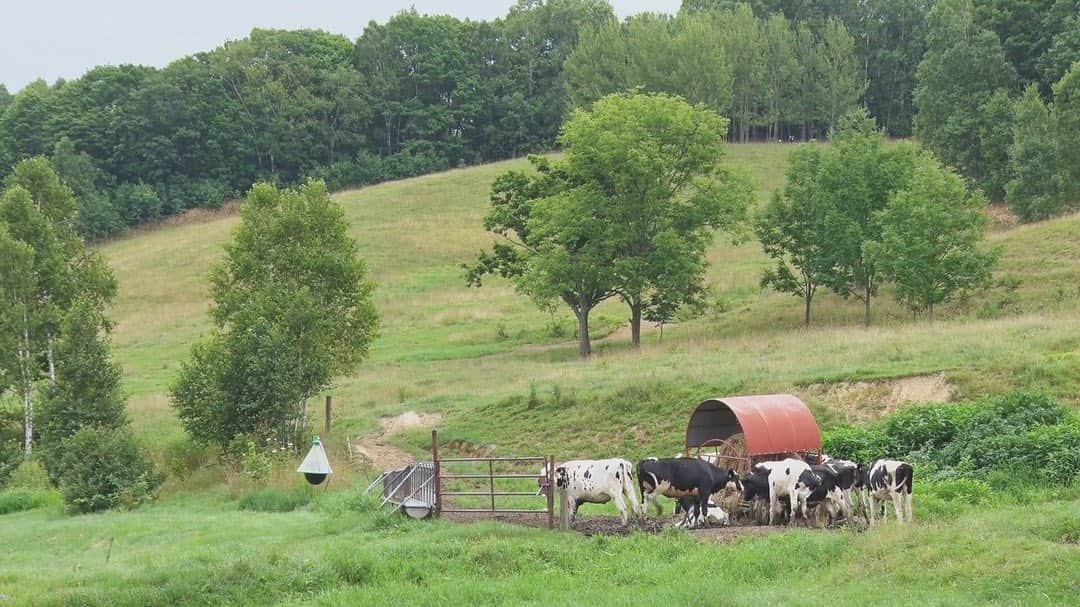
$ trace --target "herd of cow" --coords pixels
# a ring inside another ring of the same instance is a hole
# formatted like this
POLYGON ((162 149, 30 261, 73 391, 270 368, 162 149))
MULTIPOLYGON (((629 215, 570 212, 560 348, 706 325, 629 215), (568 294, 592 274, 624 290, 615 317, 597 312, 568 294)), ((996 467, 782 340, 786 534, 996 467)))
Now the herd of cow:
MULTIPOLYGON (((649 502, 660 512, 656 498, 661 495, 677 500, 676 513, 685 512, 681 525, 690 528, 712 524, 727 525, 730 517, 719 504, 732 501, 727 496, 737 496, 740 508, 753 512, 768 504, 768 522, 771 526, 780 514, 792 525, 798 515, 809 521, 811 511, 822 506, 831 522, 853 517, 852 495, 856 496, 872 526, 880 507, 883 517, 885 505, 891 500, 897 520, 908 523, 912 516, 913 469, 909 463, 882 458, 867 466, 822 455, 817 465, 791 457, 781 460, 756 463, 747 474, 741 476, 734 470, 717 466, 715 456, 703 455, 699 457, 649 458, 639 461, 635 471, 641 501, 634 490, 635 469, 626 459, 582 460, 568 461, 555 466, 555 482, 565 496, 573 518, 581 504, 614 502, 624 526, 628 523, 627 499, 634 515, 645 516, 649 502)), ((541 492, 547 489, 545 473, 539 481, 541 492)))

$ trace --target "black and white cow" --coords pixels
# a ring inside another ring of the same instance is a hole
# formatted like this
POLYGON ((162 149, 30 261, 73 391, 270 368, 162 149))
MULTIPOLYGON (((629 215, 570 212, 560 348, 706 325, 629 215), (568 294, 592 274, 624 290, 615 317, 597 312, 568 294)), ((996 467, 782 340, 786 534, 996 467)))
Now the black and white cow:
POLYGON ((857 484, 859 473, 859 465, 852 461, 833 458, 827 455, 823 455, 821 460, 823 465, 829 466, 836 472, 837 478, 837 484, 843 492, 848 509, 846 516, 850 517, 854 502, 853 501, 852 492, 857 484))
POLYGON ((641 510, 644 512, 651 501, 660 510, 655 500, 660 495, 679 500, 685 505, 687 513, 683 523, 689 527, 695 527, 700 524, 708 524, 711 519, 726 523, 727 517, 725 512, 722 517, 709 516, 710 497, 727 489, 739 490, 739 481, 737 475, 732 471, 715 466, 703 460, 695 458, 670 458, 666 459, 648 458, 638 463, 638 481, 641 492, 641 510))
POLYGON ((749 475, 741 478, 744 502, 767 499, 769 503, 769 524, 773 525, 781 498, 787 497, 789 501, 789 524, 794 524, 796 512, 801 511, 805 519, 808 515, 807 504, 809 496, 820 485, 820 478, 812 472, 810 465, 799 459, 790 458, 780 461, 760 462, 753 467, 749 475))
MULTIPOLYGON (((849 475, 838 471, 836 467, 829 464, 810 465, 810 471, 805 473, 801 479, 804 483, 817 485, 810 493, 807 498, 807 505, 811 508, 815 508, 823 504, 831 522, 841 515, 845 518, 851 518, 851 507, 843 488, 844 479, 849 475), (813 475, 817 478, 811 479, 805 476, 813 475)), ((852 485, 854 482, 854 469, 850 474, 852 485)))
POLYGON ((898 522, 912 522, 913 469, 911 465, 902 461, 887 459, 878 459, 869 467, 859 466, 856 484, 857 488, 865 491, 868 499, 867 512, 870 525, 874 525, 879 503, 883 510, 888 499, 892 501, 898 522))
MULTIPOLYGON (((601 504, 614 501, 624 527, 628 523, 627 500, 630 508, 636 515, 640 515, 637 496, 634 488, 632 464, 624 459, 613 458, 600 460, 573 460, 555 465, 555 482, 557 487, 565 487, 566 498, 571 509, 571 522, 576 516, 576 512, 582 503, 594 503, 601 504)), ((541 486, 538 494, 545 490, 546 472, 542 470, 538 482, 541 486)))

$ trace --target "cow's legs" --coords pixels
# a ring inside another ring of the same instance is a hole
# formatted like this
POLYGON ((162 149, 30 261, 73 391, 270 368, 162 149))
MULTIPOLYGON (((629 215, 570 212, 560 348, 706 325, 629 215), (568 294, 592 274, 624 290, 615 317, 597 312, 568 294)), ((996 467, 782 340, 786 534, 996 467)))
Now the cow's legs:
POLYGON ((901 523, 905 522, 904 514, 902 504, 903 497, 898 490, 896 490, 891 492, 891 496, 897 521, 901 523))
POLYGON ((875 512, 877 508, 877 500, 873 494, 867 496, 869 504, 867 511, 868 518, 870 527, 873 527, 875 524, 875 512))
POLYGON ((778 508, 779 500, 775 490, 771 486, 770 488, 769 515, 769 524, 771 527, 774 523, 775 514, 778 508))
POLYGON ((909 489, 905 496, 906 505, 905 512, 907 520, 909 523, 913 521, 912 500, 912 493, 909 489))
POLYGON ((621 520, 621 524, 624 528, 628 522, 628 517, 626 505, 623 498, 622 491, 614 492, 614 498, 615 504, 619 512, 621 520))
POLYGON ((708 517, 708 513, 710 494, 703 488, 699 488, 698 513, 698 517, 695 526, 700 525, 707 527, 709 526, 708 517))
MULTIPOLYGON (((800 501, 798 496, 798 492, 796 491, 789 490, 789 513, 790 517, 788 522, 789 526, 794 526, 796 514, 798 510, 800 501)), ((804 517, 805 515, 805 509, 804 511, 804 517)))

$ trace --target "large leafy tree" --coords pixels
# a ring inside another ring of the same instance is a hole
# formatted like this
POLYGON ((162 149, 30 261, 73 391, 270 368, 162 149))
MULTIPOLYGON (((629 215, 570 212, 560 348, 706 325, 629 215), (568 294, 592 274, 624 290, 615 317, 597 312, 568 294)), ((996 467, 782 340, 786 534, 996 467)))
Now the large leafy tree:
POLYGON ((775 192, 769 203, 758 213, 754 223, 754 229, 766 253, 776 261, 776 266, 763 274, 761 285, 799 297, 804 301, 804 325, 810 326, 812 301, 819 288, 826 283, 834 265, 834 253, 830 246, 835 242, 830 216, 835 212, 818 186, 822 156, 821 148, 812 146, 799 148, 791 153, 786 185, 782 191, 775 192))
POLYGON ((513 170, 498 177, 493 184, 491 195, 491 209, 484 219, 484 228, 502 237, 489 251, 482 251, 474 263, 465 267, 467 285, 479 287, 486 275, 497 275, 513 281, 520 292, 531 297, 542 308, 561 301, 574 313, 578 323, 579 354, 584 357, 590 356, 589 315, 598 304, 617 295, 615 276, 611 266, 615 256, 610 232, 613 226, 596 212, 600 194, 594 187, 573 179, 563 162, 534 156, 530 158, 536 172, 531 175, 513 170))
POLYGON ((1006 196, 1011 210, 1025 222, 1049 217, 1060 211, 1064 202, 1064 186, 1056 142, 1056 135, 1049 110, 1039 94, 1035 84, 1028 86, 1021 98, 1017 100, 1014 110, 1015 120, 1013 124, 1012 141, 1008 150, 1011 179, 1006 186, 1006 196))
POLYGON ((980 250, 987 218, 980 212, 985 202, 979 196, 968 194, 961 178, 941 166, 931 156, 923 154, 917 161, 907 186, 893 193, 886 208, 877 214, 882 229, 878 240, 867 244, 868 252, 879 268, 894 284, 898 298, 913 310, 925 311, 932 322, 935 306, 950 301, 959 294, 968 292, 989 282, 996 254, 980 250))
POLYGON ((563 164, 572 181, 587 185, 591 195, 582 199, 596 206, 589 215, 599 216, 612 224, 604 231, 612 240, 616 291, 631 310, 632 346, 639 346, 641 318, 646 308, 668 300, 685 301, 701 289, 705 264, 704 255, 716 228, 734 229, 742 224, 753 193, 748 182, 720 167, 728 121, 712 111, 664 94, 622 94, 605 97, 593 105, 591 111, 577 111, 566 124, 560 140, 568 149, 563 164))
POLYGON ((948 164, 957 168, 961 174, 983 187, 991 198, 1000 200, 1007 177, 996 172, 1007 165, 1005 158, 1007 144, 998 136, 1003 130, 993 122, 1000 121, 1005 106, 999 92, 1011 93, 1017 85, 1015 69, 1007 62, 1000 42, 995 34, 976 25, 973 20, 973 6, 969 0, 941 0, 928 15, 927 50, 918 68, 915 102, 917 108, 916 133, 921 143, 948 164))
POLYGON ((1062 167, 1062 179, 1065 187, 1063 194, 1067 203, 1080 204, 1080 148, 1077 143, 1080 139, 1080 57, 1072 65, 1068 72, 1053 87, 1053 108, 1052 115, 1059 167, 1062 167))
POLYGON ((20 162, 5 180, 5 189, 0 202, 0 222, 6 235, 4 247, 10 257, 3 266, 4 301, 3 324, 10 343, 0 353, 0 365, 23 401, 25 438, 24 449, 28 456, 32 453, 34 436, 34 401, 38 381, 47 378, 50 384, 56 384, 58 358, 55 343, 64 336, 63 315, 80 299, 101 310, 115 294, 116 283, 109 269, 97 253, 86 249, 76 234, 77 205, 71 190, 61 182, 46 159, 35 157, 20 162))
POLYGON ((533 160, 539 172, 533 176, 511 172, 496 181, 485 227, 506 238, 489 252, 484 252, 468 272, 469 284, 478 284, 484 274, 495 273, 514 279, 519 288, 542 303, 560 299, 576 314, 579 326, 579 353, 586 357, 592 351, 588 336, 588 314, 598 303, 617 295, 630 307, 633 346, 640 345, 640 322, 651 308, 669 310, 700 293, 705 267, 704 254, 716 228, 734 228, 741 223, 752 195, 747 182, 720 168, 727 122, 716 113, 664 94, 616 94, 599 99, 589 111, 577 110, 564 126, 560 141, 568 148, 565 156, 557 161, 533 160))
POLYGON ((861 111, 848 115, 842 120, 829 149, 823 153, 817 180, 818 191, 826 206, 831 209, 830 219, 832 240, 829 244, 833 264, 825 283, 840 296, 861 299, 864 305, 864 325, 869 326, 871 318, 871 301, 880 286, 881 274, 876 260, 867 253, 867 244, 878 239, 880 234, 879 212, 886 207, 893 193, 905 187, 910 177, 915 157, 914 148, 906 143, 886 147, 883 134, 877 130, 873 119, 861 111))
POLYGON ((127 420, 124 411, 124 398, 121 388, 121 368, 110 356, 108 339, 103 335, 108 323, 97 305, 85 299, 78 299, 64 315, 61 334, 56 347, 57 368, 55 381, 45 388, 37 415, 36 426, 41 445, 51 456, 45 459, 46 468, 54 479, 59 477, 59 470, 54 464, 64 441, 84 427, 94 427, 110 430, 127 426, 127 420))
POLYGON ((216 330, 207 341, 196 345, 171 389, 173 403, 187 431, 197 439, 226 446, 236 435, 247 434, 282 444, 294 443, 306 427, 307 401, 341 375, 354 369, 365 358, 377 327, 377 316, 371 300, 372 288, 340 206, 330 199, 323 182, 310 182, 295 190, 280 190, 269 184, 257 184, 250 192, 241 213, 242 221, 226 251, 225 260, 212 271, 214 306, 211 313, 216 330))

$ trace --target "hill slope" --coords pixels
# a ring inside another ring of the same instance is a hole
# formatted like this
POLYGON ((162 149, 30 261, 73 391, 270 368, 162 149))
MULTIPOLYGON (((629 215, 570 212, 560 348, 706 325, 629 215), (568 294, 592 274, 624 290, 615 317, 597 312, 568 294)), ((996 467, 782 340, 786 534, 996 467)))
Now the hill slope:
MULTIPOLYGON (((523 434, 518 413, 506 411, 505 425, 489 423, 504 399, 533 391, 569 393, 588 406, 560 417, 606 419, 612 412, 605 403, 634 393, 644 400, 659 400, 654 409, 637 411, 629 402, 617 409, 624 425, 579 438, 582 447, 633 426, 650 426, 665 419, 665 430, 639 449, 669 444, 693 402, 711 392, 757 393, 796 390, 817 407, 825 422, 864 419, 865 413, 827 407, 837 399, 802 389, 808 383, 895 377, 942 372, 962 397, 1018 386, 1046 389, 1075 403, 1080 378, 1072 364, 1080 339, 1080 215, 994 233, 990 240, 1003 251, 999 276, 1020 280, 1015 290, 996 289, 971 301, 945 308, 937 323, 914 322, 884 296, 875 304, 874 329, 860 328, 858 304, 823 294, 814 308, 815 328, 802 331, 800 303, 790 296, 760 291, 756 283, 768 262, 755 241, 734 245, 721 234, 709 255, 713 303, 701 317, 646 334, 641 353, 630 352, 622 331, 598 343, 596 360, 584 364, 575 357, 572 317, 565 311, 550 319, 504 282, 495 280, 480 289, 465 288, 460 267, 493 239, 481 227, 491 181, 501 172, 528 166, 520 160, 432 175, 338 194, 377 285, 376 300, 384 325, 369 360, 355 376, 342 379, 334 390, 339 418, 334 437, 373 430, 376 415, 415 409, 449 412, 446 429, 465 439, 496 445, 561 444, 558 419, 523 434), (478 406, 486 409, 482 428, 469 413, 478 406)), ((239 218, 225 214, 201 221, 163 227, 107 244, 102 248, 119 278, 120 293, 111 315, 118 325, 114 337, 139 431, 158 444, 182 436, 167 403, 167 386, 192 343, 208 330, 207 272, 239 218)), ((790 145, 731 145, 727 161, 753 176, 763 200, 782 182, 790 145)), ((594 325, 601 336, 616 329, 628 315, 620 304, 610 301, 597 311, 594 325)))
MULTIPOLYGON (((717 544, 683 533, 590 538, 497 524, 418 523, 374 510, 373 502, 358 495, 342 447, 344 436, 372 435, 380 416, 410 409, 440 413, 443 440, 500 453, 553 453, 559 458, 596 455, 666 455, 679 448, 689 408, 708 394, 795 391, 810 403, 822 425, 865 421, 912 400, 972 396, 1020 386, 1050 391, 1076 406, 1080 384, 1080 215, 994 233, 990 239, 1003 250, 999 276, 1020 282, 944 309, 937 323, 916 322, 881 297, 871 330, 861 329, 859 304, 821 296, 814 329, 801 330, 801 306, 791 297, 758 291, 758 274, 768 263, 753 241, 734 246, 720 238, 710 253, 713 303, 703 315, 646 335, 641 352, 631 352, 621 324, 627 313, 614 301, 598 311, 601 340, 591 361, 578 361, 569 314, 549 318, 498 280, 476 291, 464 287, 459 266, 492 239, 480 227, 491 180, 518 161, 392 183, 338 194, 379 287, 376 294, 384 328, 368 363, 334 388, 337 418, 329 438, 336 473, 331 491, 313 490, 311 507, 288 514, 243 511, 213 470, 184 482, 171 481, 160 502, 133 511, 71 518, 46 509, 0 516, 0 602, 13 605, 288 604, 354 605, 407 601, 411 604, 620 604, 642 595, 677 604, 819 604, 822 596, 790 590, 828 586, 834 604, 1065 604, 1076 594, 1079 504, 1075 488, 1029 487, 1006 475, 985 499, 962 494, 962 482, 947 499, 917 482, 915 526, 884 525, 867 532, 797 530, 717 544)), ((158 450, 184 438, 166 400, 167 386, 192 342, 207 331, 207 272, 238 219, 223 215, 143 232, 102 247, 120 279, 114 336, 138 433, 158 450)), ((733 145, 729 161, 754 174, 762 198, 782 181, 787 146, 733 145)), ((429 437, 418 428, 390 438, 420 456, 429 437)), ((278 484, 296 482, 290 468, 278 484)))

